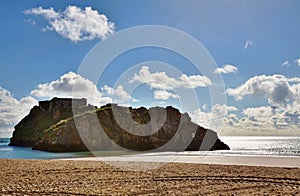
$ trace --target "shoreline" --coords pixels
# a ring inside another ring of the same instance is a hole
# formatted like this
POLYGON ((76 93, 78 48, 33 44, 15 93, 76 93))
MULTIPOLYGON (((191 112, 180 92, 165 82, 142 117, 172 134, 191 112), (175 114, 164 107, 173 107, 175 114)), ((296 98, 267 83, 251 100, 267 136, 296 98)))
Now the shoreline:
POLYGON ((110 156, 104 157, 84 157, 72 158, 52 159, 55 160, 64 160, 87 161, 92 161, 115 162, 143 162, 166 163, 184 163, 203 164, 226 165, 252 166, 274 167, 291 168, 300 168, 300 157, 294 156, 277 156, 271 155, 267 156, 259 155, 220 155, 222 154, 210 155, 167 155, 151 154, 153 155, 145 154, 138 154, 136 155, 110 156))
MULTIPOLYGON (((22 160, 0 159, 1 168, 0 169, 0 194, 3 195, 49 195, 83 195, 171 195, 221 195, 262 195, 266 194, 277 195, 296 195, 300 194, 300 168, 265 167, 261 167, 229 165, 202 164, 184 163, 169 163, 155 169, 142 171, 125 170, 99 161, 50 160, 22 160)), ((154 163, 148 162, 118 162, 122 167, 127 165, 138 167, 145 165, 151 166, 154 163)))

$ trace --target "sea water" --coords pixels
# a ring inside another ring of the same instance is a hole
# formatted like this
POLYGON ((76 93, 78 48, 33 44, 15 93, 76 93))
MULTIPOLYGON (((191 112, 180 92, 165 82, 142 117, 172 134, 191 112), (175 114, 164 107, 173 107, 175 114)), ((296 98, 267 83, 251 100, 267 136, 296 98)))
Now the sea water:
MULTIPOLYGON (((209 152, 201 152, 197 151, 189 152, 168 152, 154 153, 166 156, 170 155, 183 156, 192 155, 190 156, 201 155, 251 155, 266 156, 264 155, 273 156, 285 156, 300 157, 300 137, 238 137, 220 137, 221 140, 227 144, 228 144, 231 150, 225 150, 209 152)), ((29 147, 20 147, 8 146, 9 140, 8 138, 0 138, 0 158, 30 159, 47 159, 70 158, 74 158, 79 157, 90 156, 93 154, 86 152, 60 153, 53 153, 35 150, 33 150, 29 147)), ((153 155, 153 152, 148 155, 153 155)))
POLYGON ((91 153, 87 152, 82 152, 62 153, 54 153, 36 150, 32 150, 32 147, 28 147, 8 146, 10 139, 8 138, 0 138, 0 158, 19 159, 50 159, 69 158, 82 157, 87 156, 91 156, 91 153))
POLYGON ((244 137, 246 136, 241 137, 235 136, 231 137, 227 136, 228 137, 220 137, 221 140, 230 146, 231 150, 226 153, 234 154, 257 155, 264 155, 287 156, 300 156, 300 137, 264 137, 260 136, 260 137, 251 136, 253 137, 244 137))

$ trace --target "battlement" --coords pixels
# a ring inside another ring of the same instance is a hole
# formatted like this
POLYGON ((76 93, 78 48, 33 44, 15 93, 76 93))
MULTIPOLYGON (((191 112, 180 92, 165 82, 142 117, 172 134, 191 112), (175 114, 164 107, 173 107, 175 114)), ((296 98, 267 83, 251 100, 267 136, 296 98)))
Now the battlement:
POLYGON ((50 100, 44 101, 39 101, 39 107, 44 111, 52 112, 53 108, 65 109, 68 108, 72 108, 72 106, 77 107, 87 106, 87 99, 83 98, 82 99, 64 98, 58 98, 56 97, 50 100))

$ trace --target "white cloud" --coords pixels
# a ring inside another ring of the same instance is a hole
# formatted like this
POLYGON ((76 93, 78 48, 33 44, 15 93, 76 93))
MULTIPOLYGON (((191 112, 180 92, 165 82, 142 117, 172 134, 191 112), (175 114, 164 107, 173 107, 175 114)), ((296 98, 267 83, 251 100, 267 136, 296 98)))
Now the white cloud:
POLYGON ((212 117, 211 113, 202 111, 200 108, 194 111, 189 113, 189 117, 190 116, 192 121, 198 124, 203 127, 213 129, 217 127, 213 127, 213 125, 211 121, 212 121, 212 117))
MULTIPOLYGON (((298 103, 300 104, 300 83, 295 83, 297 84, 292 84, 290 88, 291 91, 293 96, 293 100, 298 103)), ((296 78, 293 80, 296 81, 296 78)), ((300 79, 300 78, 297 79, 299 79, 298 82, 300 79)))
POLYGON ((178 78, 174 78, 170 77, 164 72, 158 72, 152 73, 149 71, 149 67, 145 66, 143 66, 140 70, 138 74, 135 74, 132 80, 130 80, 130 83, 136 82, 140 82, 140 83, 149 85, 150 87, 151 88, 163 90, 174 90, 174 89, 183 87, 184 88, 190 88, 205 87, 211 84, 211 80, 208 77, 199 75, 194 75, 188 76, 184 74, 182 75, 178 78))
MULTIPOLYGON (((227 89, 227 94, 233 96, 238 100, 244 99, 242 98, 247 95, 251 95, 254 97, 261 98, 265 98, 267 99, 269 103, 282 106, 286 105, 289 101, 294 100, 295 100, 297 95, 293 90, 293 89, 289 83, 289 78, 288 80, 285 76, 279 75, 271 75, 273 76, 259 75, 261 76, 256 76, 251 78, 243 84, 240 86, 234 89, 227 89)), ((293 81, 297 81, 299 79, 293 78, 293 81)))
POLYGON ((223 107, 227 114, 227 111, 237 111, 238 109, 234 106, 229 106, 222 104, 224 105, 216 104, 215 106, 223 107))
POLYGON ((248 40, 245 42, 244 49, 247 49, 254 44, 252 41, 248 40))
POLYGON ((215 118, 223 118, 226 114, 227 116, 228 112, 233 111, 237 111, 237 108, 233 106, 229 106, 222 104, 216 104, 212 106, 212 110, 211 111, 215 118))
POLYGON ((5 136, 5 137, 9 137, 14 126, 27 114, 28 114, 30 109, 35 105, 37 105, 37 100, 36 100, 32 97, 25 97, 19 100, 13 97, 13 95, 7 90, 1 87, 0 88, 0 137, 5 136))
POLYGON ((41 7, 29 9, 23 12, 27 15, 31 15, 42 16, 48 21, 49 25, 42 30, 52 30, 56 32, 60 35, 74 42, 80 41, 91 40, 97 38, 104 39, 108 36, 114 33, 115 26, 113 22, 110 22, 106 16, 100 13, 96 10, 94 10, 90 7, 86 7, 82 9, 76 6, 67 6, 64 11, 56 11, 52 8, 46 9, 41 7))
POLYGON ((291 83, 300 83, 300 78, 295 77, 293 78, 288 78, 287 81, 291 83))
MULTIPOLYGON (((299 136, 300 122, 300 78, 289 78, 279 75, 267 76, 263 75, 251 78, 239 87, 235 89, 228 89, 227 93, 240 99, 247 95, 251 95, 255 97, 262 97, 267 98, 272 106, 249 107, 239 111, 237 107, 217 104, 212 106, 209 110, 205 104, 202 108, 189 113, 193 121, 205 127, 218 131, 222 130, 222 133, 236 134, 239 135, 245 133, 246 135, 257 134, 255 135, 286 134, 292 133, 299 136)), ((113 101, 109 96, 114 97, 121 104, 129 101, 133 102, 138 101, 130 96, 124 89, 122 85, 113 88, 106 85, 101 88, 100 92, 94 83, 70 71, 59 78, 60 79, 39 85, 30 93, 37 98, 51 98, 55 96, 60 97, 87 97, 90 104, 101 105, 113 101), (76 92, 73 92, 74 84, 78 87, 76 92)), ((37 104, 37 100, 31 96, 23 98, 19 100, 15 99, 9 91, 0 87, 0 137, 4 133, 8 136, 10 135, 14 125, 26 115, 33 106, 37 104)), ((179 98, 179 96, 165 89, 154 90, 154 98, 164 100, 171 98, 179 98)), ((154 73, 159 77, 163 75, 164 79, 177 82, 173 88, 181 87, 186 85, 180 78, 174 79, 161 72, 149 73, 150 79, 154 73)), ((185 77, 190 78, 190 76, 185 77)))
POLYGON ((154 92, 154 97, 155 99, 168 100, 170 98, 178 99, 181 98, 177 95, 172 93, 165 90, 157 90, 155 91, 154 92))
POLYGON ((55 19, 60 17, 60 14, 57 12, 51 7, 49 9, 45 9, 41 7, 37 7, 39 8, 33 8, 29 10, 25 10, 24 13, 24 14, 31 15, 41 15, 45 17, 45 18, 49 20, 50 19, 55 19))
POLYGON ((229 106, 222 104, 216 104, 212 106, 210 111, 208 112, 201 111, 201 109, 198 109, 188 114, 190 115, 193 122, 198 123, 198 124, 207 128, 218 130, 224 124, 226 116, 230 114, 229 113, 233 111, 237 111, 237 108, 233 106, 229 106))
POLYGON ((237 99, 243 99, 244 96, 249 95, 260 98, 266 98, 270 105, 255 107, 244 108, 239 116, 232 114, 226 116, 224 128, 231 133, 229 134, 241 134, 240 130, 244 130, 244 134, 257 135, 270 135, 274 134, 289 135, 289 134, 296 135, 300 134, 298 131, 300 127, 300 78, 287 78, 281 75, 268 76, 262 75, 253 77, 240 86, 234 89, 228 89, 227 93, 233 96, 237 99))
POLYGON ((101 92, 99 92, 95 84, 92 82, 86 79, 75 73, 71 72, 67 73, 62 76, 58 80, 52 81, 49 83, 39 84, 35 89, 31 91, 31 95, 40 98, 48 99, 54 97, 60 97, 87 98, 89 103, 91 104, 98 105, 102 105, 111 102, 111 98, 107 97, 104 97, 101 92), (76 86, 76 90, 72 90, 74 86, 76 86))
POLYGON ((117 86, 115 89, 106 85, 102 86, 101 91, 99 91, 94 83, 89 80, 84 78, 74 72, 70 72, 63 75, 57 80, 52 81, 48 83, 40 84, 33 90, 31 91, 31 95, 39 98, 50 99, 54 97, 58 97, 81 98, 86 98, 90 104, 97 105, 99 106, 113 101, 119 104, 123 104, 129 101, 134 102, 138 102, 138 100, 131 97, 124 89, 122 85, 117 86))
POLYGON ((175 80, 177 79, 171 78, 164 72, 162 72, 150 73, 149 68, 150 67, 144 66, 143 66, 140 70, 138 74, 134 74, 134 76, 130 83, 137 82, 147 84, 152 88, 158 89, 171 90, 178 86, 178 81, 175 80))
POLYGON ((284 67, 290 67, 289 61, 284 61, 281 66, 284 67))
POLYGON ((279 125, 283 126, 283 120, 282 116, 278 113, 277 114, 275 108, 273 108, 269 106, 260 106, 262 107, 245 108, 243 111, 244 116, 238 119, 238 120, 232 125, 239 128, 245 127, 243 128, 253 131, 263 130, 267 132, 276 129, 280 127, 276 128, 276 124, 281 124, 279 125))
POLYGON ((96 85, 90 81, 73 72, 70 72, 63 75, 57 80, 52 81, 48 83, 40 84, 34 89, 31 92, 31 96, 25 97, 19 100, 13 97, 13 95, 7 90, 1 87, 0 88, 0 137, 4 136, 9 137, 13 128, 17 123, 19 121, 27 115, 29 111, 33 106, 38 104, 37 99, 51 99, 54 97, 81 98, 87 98, 89 103, 95 105, 100 106, 104 104, 113 102, 111 97, 116 98, 114 101, 121 105, 129 101, 135 102, 139 101, 132 98, 123 88, 120 84, 116 89, 110 87, 106 85, 100 89, 104 91, 98 91, 96 85), (103 95, 107 94, 107 96, 103 95))
POLYGON ((296 62, 299 67, 300 65, 300 58, 296 59, 295 60, 295 64, 296 62))
POLYGON ((108 95, 113 97, 112 101, 117 103, 122 104, 126 103, 130 101, 134 102, 138 102, 139 100, 132 98, 124 89, 122 85, 118 85, 116 89, 113 88, 106 85, 104 86, 100 89, 108 94, 108 95))
POLYGON ((289 135, 291 134, 300 136, 299 130, 300 126, 300 105, 296 103, 288 104, 286 108, 281 108, 270 106, 265 106, 244 108, 240 114, 236 107, 217 104, 212 107, 211 111, 207 112, 204 112, 199 109, 189 113, 193 121, 204 127, 212 129, 219 132, 219 134, 224 135, 289 135))
POLYGON ((243 110, 243 115, 244 113, 247 117, 251 118, 262 117, 270 117, 273 113, 273 109, 269 106, 260 106, 262 107, 251 108, 247 108, 243 110))
POLYGON ((180 76, 179 81, 179 86, 177 87, 182 87, 192 89, 192 88, 205 87, 211 84, 212 84, 210 79, 208 77, 199 75, 194 75, 188 76, 184 74, 180 76))
POLYGON ((214 70, 214 73, 223 74, 233 73, 237 73, 238 72, 238 68, 232 65, 226 64, 222 67, 224 68, 218 68, 214 70))
MULTIPOLYGON (((242 128, 254 131, 263 131, 267 133, 276 130, 283 130, 287 132, 290 130, 298 130, 300 127, 300 110, 295 110, 293 105, 289 105, 285 109, 268 106, 264 106, 249 108, 243 110, 244 117, 242 117, 236 121, 233 125, 237 128, 242 128)), ((299 109, 299 106, 296 108, 299 109)))
POLYGON ((284 111, 284 114, 286 122, 287 122, 291 125, 292 124, 297 126, 297 127, 299 131, 300 125, 300 104, 299 100, 297 101, 294 102, 294 103, 287 106, 284 111))

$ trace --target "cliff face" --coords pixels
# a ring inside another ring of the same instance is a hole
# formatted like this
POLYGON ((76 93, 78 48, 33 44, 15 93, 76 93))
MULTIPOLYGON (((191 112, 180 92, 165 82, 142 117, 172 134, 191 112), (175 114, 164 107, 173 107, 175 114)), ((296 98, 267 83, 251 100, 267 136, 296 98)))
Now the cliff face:
MULTIPOLYGON (((47 129, 64 119, 66 119, 73 116, 72 107, 71 108, 72 103, 72 99, 64 99, 54 98, 49 101, 43 101, 39 102, 39 106, 35 106, 31 109, 29 114, 20 121, 15 127, 12 138, 11 137, 9 146, 24 146, 31 147, 43 137, 47 129), (61 106, 60 100, 63 100, 66 106, 61 106), (68 105, 65 103, 70 103, 68 105)), ((78 101, 83 101, 83 104, 78 107, 79 112, 82 112, 88 110, 95 107, 88 107, 84 105, 85 101, 83 98, 78 101)))
POLYGON ((15 129, 9 145, 14 146, 26 146, 31 147, 44 136, 44 131, 50 127, 51 125, 55 124, 61 120, 66 118, 72 116, 73 114, 71 109, 64 109, 66 110, 62 111, 59 109, 55 110, 54 114, 52 113, 47 112, 43 111, 40 107, 36 106, 34 106, 31 110, 29 114, 18 123, 15 127, 15 129))
POLYGON ((91 150, 112 150, 123 148, 137 151, 166 150, 170 151, 191 150, 220 150, 229 149, 229 147, 218 139, 217 134, 211 130, 206 129, 192 122, 188 114, 182 114, 176 109, 172 107, 163 108, 159 107, 150 108, 150 109, 143 108, 133 109, 109 104, 96 109, 92 107, 88 109, 82 109, 82 112, 74 117, 65 109, 59 112, 67 115, 55 118, 49 114, 47 115, 37 107, 33 108, 28 116, 26 117, 17 125, 10 145, 26 144, 27 146, 31 146, 35 149, 56 152, 84 151, 91 150))

